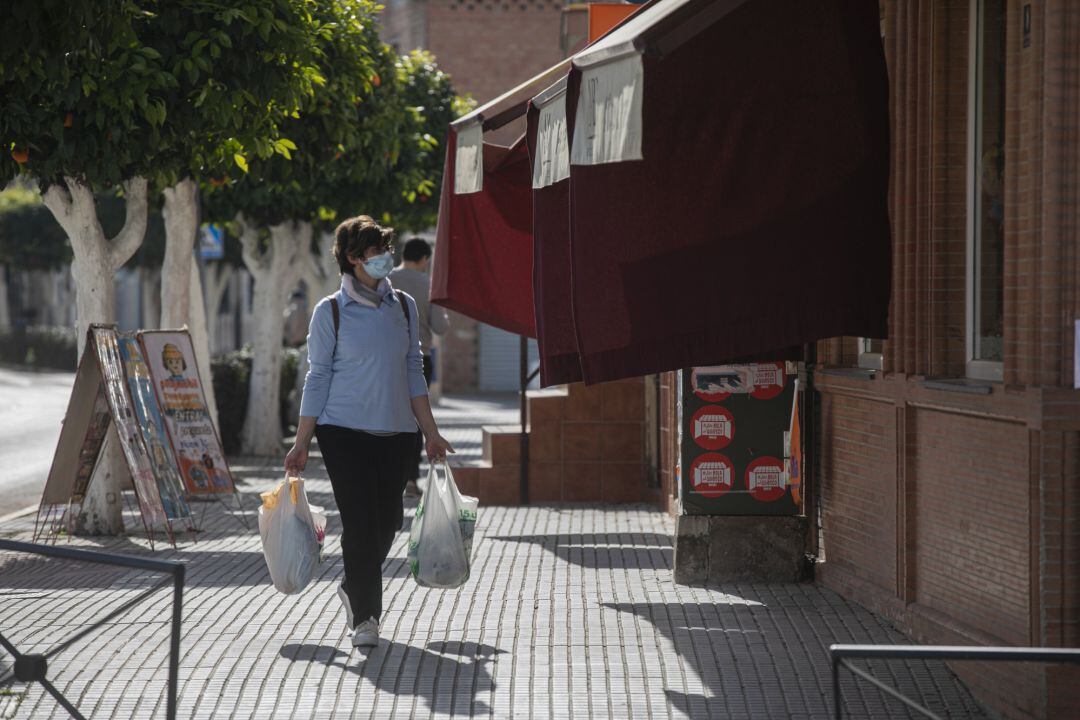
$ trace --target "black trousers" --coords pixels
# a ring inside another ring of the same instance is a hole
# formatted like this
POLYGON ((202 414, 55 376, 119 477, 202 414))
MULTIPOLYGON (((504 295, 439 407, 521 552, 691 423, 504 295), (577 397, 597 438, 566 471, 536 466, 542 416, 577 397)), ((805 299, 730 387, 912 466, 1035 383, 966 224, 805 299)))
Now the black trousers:
MULTIPOLYGON (((418 480, 420 476, 420 468, 425 446, 423 432, 418 430, 415 435, 414 447, 411 458, 406 467, 405 474, 405 481, 418 480)), ((433 367, 432 358, 428 355, 423 355, 423 369, 426 382, 430 386, 433 373, 433 367)))
POLYGON ((403 526, 404 513, 402 494, 404 489, 403 468, 413 449, 414 437, 412 433, 378 436, 333 425, 317 425, 315 433, 332 486, 342 525, 341 544, 345 576, 344 584, 352 606, 354 622, 359 623, 371 617, 379 619, 382 611, 382 566, 390 551, 395 535, 403 526))

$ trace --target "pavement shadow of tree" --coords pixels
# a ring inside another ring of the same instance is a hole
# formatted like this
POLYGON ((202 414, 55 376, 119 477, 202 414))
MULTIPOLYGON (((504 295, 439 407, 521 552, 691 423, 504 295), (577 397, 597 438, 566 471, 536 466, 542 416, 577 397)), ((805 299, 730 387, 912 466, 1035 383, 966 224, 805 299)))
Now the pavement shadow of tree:
POLYGON ((617 532, 613 533, 559 534, 508 536, 487 536, 486 540, 506 542, 535 544, 550 552, 563 561, 589 569, 650 569, 661 570, 670 569, 672 565, 671 537, 665 534, 647 533, 617 532))
MULTIPOLYGON (((374 686, 378 691, 396 697, 395 705, 405 698, 419 698, 432 711, 441 715, 489 716, 492 709, 476 696, 493 692, 495 685, 489 666, 496 656, 507 652, 489 645, 472 642, 431 642, 424 648, 382 640, 378 646, 365 653, 357 650, 348 653, 335 646, 312 644, 286 644, 278 653, 289 662, 314 662, 344 670, 360 677, 374 686)), ((407 707, 400 711, 401 716, 412 716, 407 707)), ((381 707, 381 701, 376 700, 376 711, 381 707)))

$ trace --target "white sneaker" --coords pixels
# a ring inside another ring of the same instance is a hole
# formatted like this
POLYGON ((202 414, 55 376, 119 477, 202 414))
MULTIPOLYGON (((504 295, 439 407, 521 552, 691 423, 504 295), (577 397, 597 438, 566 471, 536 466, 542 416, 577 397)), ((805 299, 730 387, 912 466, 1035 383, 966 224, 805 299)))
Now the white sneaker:
POLYGON ((379 623, 373 616, 359 624, 353 632, 352 641, 352 645, 357 648, 374 647, 378 645, 379 639, 379 623))
POLYGON ((337 589, 337 594, 345 608, 347 628, 351 631, 354 625, 354 618, 350 600, 347 594, 345 587, 344 580, 340 584, 337 589))

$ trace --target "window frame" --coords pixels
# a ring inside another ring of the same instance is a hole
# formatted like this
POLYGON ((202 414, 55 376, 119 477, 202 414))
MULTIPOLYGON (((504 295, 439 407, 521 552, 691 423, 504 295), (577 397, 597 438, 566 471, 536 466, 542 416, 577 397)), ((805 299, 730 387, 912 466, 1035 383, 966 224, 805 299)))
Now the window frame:
POLYGON ((977 287, 979 276, 976 260, 977 230, 978 223, 977 210, 977 180, 982 170, 980 146, 981 110, 981 88, 984 68, 982 35, 985 6, 985 0, 971 0, 969 18, 967 158, 966 239, 965 342, 966 378, 995 382, 1003 382, 1004 370, 1004 361, 984 360, 977 357, 976 346, 980 316, 977 287))
POLYGON ((883 353, 869 350, 873 341, 880 339, 865 337, 857 337, 857 368, 873 370, 879 371, 883 371, 883 353))

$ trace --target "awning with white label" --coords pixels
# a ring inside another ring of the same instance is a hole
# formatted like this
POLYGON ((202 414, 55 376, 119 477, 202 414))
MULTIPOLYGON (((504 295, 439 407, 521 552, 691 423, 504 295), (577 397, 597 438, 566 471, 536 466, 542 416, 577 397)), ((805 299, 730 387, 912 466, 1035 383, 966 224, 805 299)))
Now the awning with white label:
POLYGON ((467 183, 477 176, 484 177, 482 188, 462 194, 453 191, 459 176, 456 166, 458 134, 452 129, 449 134, 432 272, 431 301, 472 318, 510 332, 535 337, 535 323, 532 298, 532 249, 531 170, 524 138, 509 148, 482 142, 480 173, 464 173, 467 183))
POLYGON ((574 339, 586 383, 760 355, 824 338, 846 335, 886 336, 891 248, 886 202, 889 149, 887 79, 876 4, 858 0, 657 0, 572 59, 564 107, 538 108, 532 183, 534 190, 534 234, 539 240, 536 283, 542 335, 574 339), (540 218, 537 196, 565 184, 568 221, 540 218), (564 260, 548 257, 547 236, 564 232, 568 278, 547 279, 564 260), (548 290, 568 284, 572 308, 552 314, 548 290), (559 155, 562 116, 569 141, 569 181, 559 155))
POLYGON ((545 386, 582 380, 580 360, 572 313, 572 301, 569 200, 570 196, 570 153, 566 119, 566 83, 564 79, 532 99, 527 118, 527 135, 533 172, 533 288, 537 335, 540 358, 540 381, 545 386))
MULTIPOLYGON (((572 62, 567 58, 452 123, 448 145, 440 206, 432 282, 432 301, 505 330, 536 337, 533 303, 532 171, 523 137, 508 141, 509 148, 494 139, 515 129, 511 123, 523 120, 531 98, 555 82, 564 80, 572 62)), ((560 168, 551 168, 544 177, 565 176, 569 169, 568 158, 560 168)))

